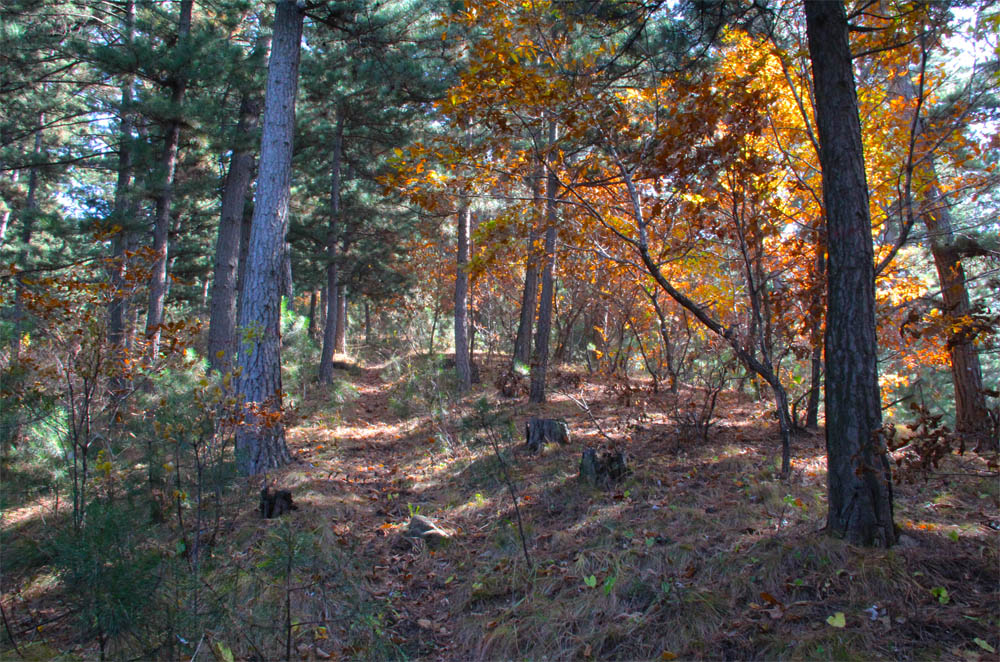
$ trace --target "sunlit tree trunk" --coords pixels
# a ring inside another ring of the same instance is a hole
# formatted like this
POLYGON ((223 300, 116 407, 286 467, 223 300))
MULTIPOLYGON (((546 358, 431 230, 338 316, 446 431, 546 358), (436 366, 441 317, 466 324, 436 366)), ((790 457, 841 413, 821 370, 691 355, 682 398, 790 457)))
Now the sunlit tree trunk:
POLYGON ((844 3, 806 0, 805 9, 810 56, 815 90, 815 110, 819 137, 828 248, 827 280, 828 284, 825 348, 826 385, 825 393, 828 470, 828 532, 854 544, 889 547, 896 541, 890 468, 885 447, 878 434, 881 423, 881 406, 878 384, 873 251, 867 187, 857 100, 844 3))
POLYGON ((464 391, 471 387, 471 371, 469 359, 469 320, 468 299, 469 277, 468 271, 469 255, 469 238, 471 211, 467 203, 463 203, 457 214, 457 244, 456 277, 454 293, 454 325, 455 359, 459 390, 464 391))
POLYGON ((976 444, 976 451, 997 451, 997 440, 991 437, 991 426, 985 398, 980 360, 973 338, 962 322, 973 312, 966 284, 966 276, 960 253, 953 248, 954 238, 953 225, 949 207, 937 188, 932 186, 927 191, 922 217, 931 240, 931 250, 940 283, 946 319, 953 320, 947 342, 951 361, 951 374, 954 387, 957 431, 976 444))
POLYGON ((259 175, 243 286, 240 297, 238 366, 241 372, 236 390, 245 396, 246 421, 238 430, 236 437, 237 468, 245 475, 253 475, 284 464, 290 460, 281 419, 282 409, 280 302, 285 240, 288 224, 292 153, 295 122, 295 101, 304 15, 294 0, 283 0, 277 3, 273 32, 273 45, 269 61, 261 143, 259 175))

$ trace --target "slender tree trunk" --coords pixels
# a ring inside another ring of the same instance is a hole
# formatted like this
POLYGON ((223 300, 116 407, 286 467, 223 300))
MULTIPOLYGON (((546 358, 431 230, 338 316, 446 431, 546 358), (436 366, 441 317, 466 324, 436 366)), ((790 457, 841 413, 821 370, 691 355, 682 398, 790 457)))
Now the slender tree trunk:
POLYGON ((241 371, 236 391, 243 393, 247 406, 245 423, 238 429, 236 437, 236 456, 238 469, 245 475, 257 474, 290 461, 281 418, 282 410, 280 300, 280 281, 283 268, 283 250, 288 224, 292 153, 295 122, 295 102, 304 14, 295 0, 283 0, 277 3, 273 34, 273 46, 269 61, 261 143, 259 184, 257 188, 245 276, 240 298, 238 365, 241 371))
POLYGON ((308 335, 311 339, 315 339, 317 332, 317 298, 317 292, 314 288, 310 293, 307 330, 308 335))
POLYGON ((440 313, 440 303, 436 301, 432 320, 432 327, 430 333, 428 352, 429 356, 434 354, 434 344, 438 321, 440 313))
MULTIPOLYGON (((342 146, 343 136, 343 114, 339 111, 332 149, 330 201, 330 217, 326 241, 327 263, 326 271, 328 292, 337 292, 337 273, 336 252, 339 238, 342 146)), ((330 384, 333 378, 333 358, 336 347, 336 329, 339 318, 337 296, 327 297, 327 311, 322 350, 319 369, 319 379, 321 383, 330 384)))
MULTIPOLYGON (((165 123, 164 144, 159 166, 161 180, 155 199, 155 210, 153 236, 153 249, 156 256, 150 281, 146 328, 146 335, 149 342, 149 355, 153 358, 157 357, 167 289, 168 238, 171 222, 170 218, 174 189, 181 126, 180 115, 187 86, 187 79, 183 73, 179 73, 168 83, 171 89, 169 113, 175 116, 165 123)), ((193 0, 181 0, 178 24, 176 52, 181 53, 186 49, 191 26, 193 0)))
POLYGON ((336 325, 335 346, 337 353, 346 354, 346 341, 348 320, 347 313, 347 295, 346 288, 343 284, 339 284, 336 289, 337 295, 336 299, 337 309, 336 325))
MULTIPOLYGON (((549 172, 546 181, 546 227, 544 245, 544 260, 537 328, 535 335, 535 350, 531 365, 529 402, 540 403, 545 402, 545 389, 552 321, 554 294, 556 227, 557 220, 556 199, 558 184, 555 172, 549 172)), ((554 145, 556 137, 555 123, 550 124, 549 139, 550 146, 554 145)))
POLYGON ((816 99, 815 111, 819 136, 825 210, 827 218, 828 266, 827 324, 825 338, 826 387, 825 392, 829 495, 827 526, 829 533, 860 545, 889 547, 896 541, 891 476, 885 445, 878 434, 881 422, 880 394, 878 385, 873 252, 867 186, 846 13, 843 3, 805 0, 805 12, 816 99))
POLYGON ((815 291, 811 304, 814 309, 811 313, 810 333, 812 346, 811 361, 810 390, 807 402, 806 428, 811 429, 818 429, 818 416, 820 397, 820 392, 822 385, 823 335, 822 329, 823 321, 822 298, 825 284, 826 264, 825 256, 826 250, 826 243, 823 231, 817 230, 815 277, 815 291))
MULTIPOLYGON (((533 218, 527 243, 527 259, 519 322, 512 358, 512 371, 519 364, 527 367, 530 359, 532 340, 532 330, 535 320, 538 291, 538 258, 535 244, 538 240, 533 218)), ((533 203, 531 208, 538 209, 542 204, 541 188, 542 172, 539 168, 532 176, 533 203)))
POLYGON ((371 347, 373 343, 371 317, 370 305, 368 300, 364 300, 364 342, 367 347, 371 347))
MULTIPOLYGON (((130 217, 134 207, 132 192, 132 180, 134 172, 132 132, 134 128, 133 93, 133 76, 125 76, 121 89, 121 115, 119 131, 118 163, 112 222, 118 228, 112 241, 110 276, 111 297, 108 308, 108 339, 113 361, 125 351, 125 328, 128 302, 124 291, 127 265, 127 253, 130 247, 134 222, 130 217)), ((133 0, 128 0, 125 5, 124 34, 126 46, 130 47, 134 40, 135 4, 133 0)), ((112 390, 119 391, 125 386, 119 379, 112 382, 112 390)))
POLYGON ((454 293, 454 325, 455 359, 459 390, 464 392, 471 387, 471 370, 469 362, 468 286, 469 238, 471 210, 464 201, 457 215, 457 246, 456 277, 454 293))
POLYGON ((328 314, 329 297, 328 295, 329 289, 327 285, 323 284, 320 289, 319 312, 319 324, 325 331, 328 314))
POLYGON ((282 248, 282 258, 283 264, 281 284, 282 294, 287 308, 290 312, 295 309, 294 300, 294 286, 291 256, 291 243, 285 242, 282 248))
POLYGON ((258 127, 262 101, 257 95, 249 92, 244 94, 241 101, 233 151, 222 195, 220 222, 216 247, 214 273, 211 295, 208 353, 209 364, 212 369, 226 371, 230 367, 235 349, 236 307, 242 229, 247 196, 249 192, 255 163, 255 158, 251 141, 258 127))
POLYGON ((820 391, 822 387, 822 372, 823 356, 822 347, 817 346, 812 349, 810 361, 810 390, 807 401, 806 429, 818 429, 818 416, 820 397, 820 391))
MULTIPOLYGON (((27 194, 24 207, 20 215, 21 226, 19 239, 21 244, 16 264, 22 269, 31 267, 32 257, 30 246, 38 210, 39 166, 35 165, 41 160, 43 141, 42 127, 44 123, 44 115, 39 113, 32 155, 32 164, 29 169, 27 194)), ((26 314, 23 301, 25 280, 19 275, 16 280, 15 294, 12 314, 13 324, 13 331, 11 339, 11 354, 14 361, 19 357, 26 314)))

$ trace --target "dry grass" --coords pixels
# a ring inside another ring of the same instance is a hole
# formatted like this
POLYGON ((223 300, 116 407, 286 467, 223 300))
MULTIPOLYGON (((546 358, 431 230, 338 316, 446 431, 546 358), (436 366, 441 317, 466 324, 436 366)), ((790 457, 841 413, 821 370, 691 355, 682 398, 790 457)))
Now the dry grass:
MULTIPOLYGON (((542 407, 495 399, 489 370, 484 371, 484 385, 464 399, 432 397, 431 390, 447 391, 446 383, 420 384, 412 374, 366 368, 348 377, 358 393, 331 415, 326 393, 307 393, 302 419, 288 437, 298 462, 281 472, 279 484, 293 491, 301 509, 278 521, 260 521, 251 499, 216 554, 215 578, 237 576, 229 628, 206 633, 209 640, 225 641, 237 655, 253 656, 254 647, 281 650, 282 632, 240 633, 233 623, 272 615, 276 623, 289 593, 295 620, 294 656, 316 659, 317 651, 345 658, 628 660, 638 659, 853 660, 997 659, 978 643, 1000 649, 1000 562, 996 528, 1000 495, 995 477, 969 477, 984 467, 972 456, 948 458, 941 476, 896 487, 896 515, 904 543, 891 550, 856 549, 824 535, 825 481, 822 434, 796 437, 792 477, 777 478, 778 438, 766 406, 723 393, 708 444, 681 437, 668 417, 670 395, 646 393, 641 404, 625 409, 596 380, 556 375, 568 388, 542 407), (492 448, 462 424, 482 396, 519 431, 530 414, 568 419, 573 445, 529 455, 516 438, 503 451, 517 488, 532 564, 524 560, 511 501, 492 448), (633 473, 612 491, 593 490, 576 482, 577 467, 582 446, 618 446, 628 452, 633 473), (436 550, 404 540, 399 532, 417 510, 457 532, 454 542, 436 550), (299 589, 290 593, 283 577, 260 567, 292 538, 302 545, 292 580, 299 589), (846 627, 832 627, 826 619, 842 611, 846 627), (590 404, 588 415, 572 399, 590 404)), ((5 579, 4 605, 44 578, 44 567, 17 587, 5 579)), ((35 591, 30 599, 40 604, 59 594, 54 586, 48 598, 35 591)), ((210 660, 210 646, 197 659, 210 660)))

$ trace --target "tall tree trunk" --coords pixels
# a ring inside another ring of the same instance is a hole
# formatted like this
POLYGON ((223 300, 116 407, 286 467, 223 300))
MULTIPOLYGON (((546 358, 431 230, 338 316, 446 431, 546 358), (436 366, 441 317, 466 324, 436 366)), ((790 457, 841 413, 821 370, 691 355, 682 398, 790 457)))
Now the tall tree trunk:
POLYGON ((867 187, 857 100, 844 3, 818 0, 805 0, 808 42, 816 97, 815 110, 819 137, 829 258, 827 268, 828 285, 825 348, 826 385, 825 392, 829 496, 827 526, 829 533, 860 545, 889 547, 896 541, 891 476, 885 445, 878 434, 882 419, 878 384, 873 252, 867 187))
MULTIPOLYGON (((537 326, 535 336, 535 349, 531 364, 529 402, 540 403, 545 402, 545 388, 551 330, 554 295, 555 253, 557 213, 556 206, 556 196, 558 188, 558 181, 554 170, 550 169, 546 181, 546 192, 545 207, 546 227, 544 245, 544 263, 537 326)), ((556 134, 555 124, 551 123, 549 131, 549 141, 550 149, 554 149, 556 134)), ((550 168, 554 167, 554 157, 550 155, 550 168)))
POLYGON ((295 102, 304 14, 295 0, 281 0, 277 5, 273 31, 273 46, 269 61, 260 155, 260 176, 256 194, 244 283, 240 296, 238 365, 241 370, 237 390, 245 395, 245 422, 236 433, 236 456, 238 469, 245 475, 257 474, 290 461, 281 417, 282 410, 280 300, 280 283, 283 266, 283 247, 287 236, 292 154, 295 122, 295 102))
MULTIPOLYGON (((953 249, 954 235, 950 209, 935 185, 927 191, 921 216, 931 238, 931 250, 940 283, 946 319, 953 321, 949 326, 952 330, 947 341, 951 362, 951 374, 954 387, 957 431, 976 443, 976 452, 997 451, 997 440, 991 437, 991 425, 985 398, 980 360, 974 342, 974 338, 963 326, 963 321, 972 311, 964 269, 959 252, 953 249)), ((932 160, 930 164, 933 173, 934 165, 932 160)))
MULTIPOLYGON (((343 114, 339 111, 332 149, 330 201, 330 216, 326 241, 327 263, 326 271, 328 292, 337 292, 337 275, 336 252, 339 236, 342 149, 343 133, 343 114)), ((335 352, 337 319, 338 321, 337 296, 327 297, 327 311, 322 350, 319 369, 319 379, 321 383, 330 384, 333 378, 333 357, 335 352)))
MULTIPOLYGON (((149 344, 149 356, 153 358, 157 357, 167 288, 168 241, 181 126, 180 114, 187 86, 187 76, 182 72, 174 75, 169 83, 171 90, 169 112, 173 117, 165 122, 164 144, 159 163, 159 174, 161 178, 155 198, 155 210, 153 234, 153 249, 156 256, 150 281, 146 328, 146 334, 149 344)), ((191 27, 193 0, 182 0, 178 22, 176 53, 186 50, 191 27)))
MULTIPOLYGON (((248 260, 251 230, 252 229, 253 205, 250 210, 245 209, 240 227, 240 236, 239 253, 237 275, 237 301, 236 312, 237 320, 240 320, 243 299, 242 294, 246 280, 246 269, 248 260)), ((234 351, 239 353, 238 339, 234 338, 234 351)))
MULTIPOLYGON (((519 365, 527 366, 530 359, 532 340, 532 329, 534 324, 537 305, 538 287, 538 258, 535 245, 538 239, 533 217, 527 243, 527 259, 519 322, 512 358, 512 371, 519 365)), ((532 209, 537 210, 542 204, 541 190, 542 172, 540 168, 532 175, 531 182, 533 196, 532 209)))
MULTIPOLYGON (((133 164, 133 140, 134 118, 132 89, 134 84, 132 75, 127 75, 121 86, 121 117, 120 121, 117 176, 111 224, 117 227, 112 243, 110 274, 111 297, 108 308, 108 340, 112 355, 121 355, 125 348, 125 329, 128 302, 125 293, 126 262, 133 231, 134 220, 130 218, 134 205, 132 193, 133 164)), ((128 0, 125 5, 124 34, 126 46, 130 48, 134 40, 135 6, 134 0, 128 0)), ((112 381, 112 390, 119 391, 124 387, 124 383, 118 379, 112 381)))
POLYGON ((471 370, 469 360, 469 351, 468 286, 469 238, 471 211, 467 203, 463 201, 457 215, 457 245, 456 276, 454 294, 454 326, 455 360, 459 389, 464 392, 471 387, 471 370))
POLYGON ((234 147, 222 195, 220 223, 217 239, 211 295, 208 353, 209 364, 212 369, 223 371, 229 370, 235 350, 236 306, 242 228, 247 196, 249 192, 255 163, 255 158, 251 141, 258 127, 262 101, 257 94, 246 92, 241 100, 234 147))

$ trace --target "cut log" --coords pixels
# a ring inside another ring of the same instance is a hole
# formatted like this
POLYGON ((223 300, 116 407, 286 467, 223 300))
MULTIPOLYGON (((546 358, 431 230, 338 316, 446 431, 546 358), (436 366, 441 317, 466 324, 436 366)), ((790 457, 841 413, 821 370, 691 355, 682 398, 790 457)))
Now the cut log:
POLYGON ((547 443, 558 443, 563 445, 571 443, 567 424, 564 420, 536 418, 531 418, 526 424, 526 443, 530 452, 536 452, 547 443))
POLYGON ((629 472, 625 455, 623 451, 609 451, 598 456, 596 450, 589 448, 583 450, 580 466, 579 480, 592 486, 607 488, 621 481, 629 472))

